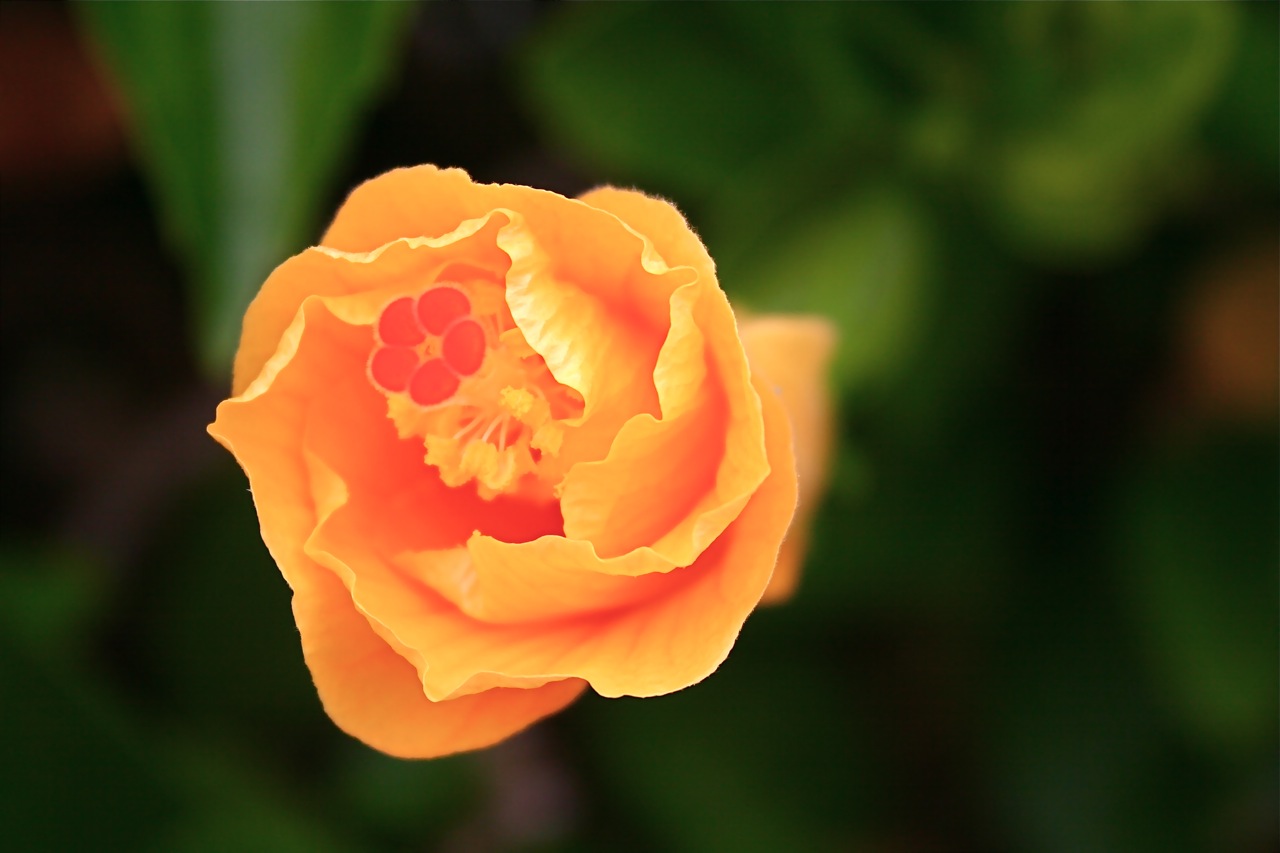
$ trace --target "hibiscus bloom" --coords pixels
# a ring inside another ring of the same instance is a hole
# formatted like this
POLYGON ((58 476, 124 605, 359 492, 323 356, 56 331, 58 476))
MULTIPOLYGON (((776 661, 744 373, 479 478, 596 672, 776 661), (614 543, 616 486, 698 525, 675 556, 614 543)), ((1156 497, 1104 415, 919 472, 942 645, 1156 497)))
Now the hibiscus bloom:
MULTIPOLYGON (((705 249, 673 206, 635 192, 604 187, 575 200, 526 187, 475 184, 462 171, 422 167, 392 171, 354 190, 319 245, 285 261, 267 280, 246 314, 230 399, 221 404, 210 432, 234 454, 248 475, 265 542, 290 586, 304 654, 327 712, 343 730, 392 755, 427 757, 490 745, 572 702, 588 684, 602 696, 651 696, 678 690, 705 678, 725 658, 747 616, 765 595, 797 504, 797 478, 786 402, 793 404, 811 481, 821 480, 821 375, 832 337, 825 323, 761 318, 741 334, 705 249), (758 343, 750 369, 743 339, 758 343)), ((800 555, 790 553, 776 593, 789 591, 800 555)))

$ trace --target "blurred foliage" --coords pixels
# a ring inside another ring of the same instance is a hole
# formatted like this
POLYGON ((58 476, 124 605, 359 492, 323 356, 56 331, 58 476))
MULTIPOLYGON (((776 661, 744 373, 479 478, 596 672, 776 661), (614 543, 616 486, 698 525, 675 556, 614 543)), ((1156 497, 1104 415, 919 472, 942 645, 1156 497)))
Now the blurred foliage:
POLYGON ((1246 432, 1209 436, 1192 448, 1156 448, 1133 466, 1121 511, 1117 513, 1121 581, 1129 585, 1130 601, 1146 652, 1154 685, 1167 704, 1167 712, 1207 751, 1245 760, 1268 747, 1275 733, 1275 705, 1280 686, 1273 647, 1255 641, 1275 625, 1274 575, 1240 570, 1244 566, 1267 566, 1280 549, 1280 534, 1273 508, 1280 457, 1273 434, 1246 432))
MULTIPOLYGON (((1152 394, 1153 359, 1168 351, 1182 264, 1197 261, 1159 233, 1223 190, 1274 222, 1278 100, 1275 7, 1216 4, 1011 4, 976 8, 927 4, 691 4, 676 8, 624 3, 565 13, 526 54, 526 91, 547 132, 609 180, 679 199, 707 240, 730 295, 760 310, 813 310, 836 319, 844 333, 837 371, 845 413, 845 446, 800 597, 787 612, 758 617, 820 625, 888 619, 909 632, 920 622, 987 661, 981 685, 950 686, 962 697, 983 689, 985 713, 969 723, 983 745, 990 806, 975 841, 1018 849, 1226 849, 1217 786, 1253 785, 1275 756, 1277 499, 1274 419, 1261 440, 1201 438, 1146 436, 1132 423, 1090 423, 1090 410, 1132 409, 1131 394, 1152 394), (1150 466, 1115 464, 1126 445, 1150 466)), ((715 824, 707 819, 670 845, 725 850, 770 848, 770 827, 747 821, 743 836, 706 837, 715 824)), ((691 792, 653 784, 654 808, 690 807, 691 792)), ((806 728, 788 729, 791 693, 768 704, 783 730, 798 740, 806 728)), ((789 830, 805 849, 823 849, 814 814, 805 828, 789 830)), ((613 775, 642 763, 619 733, 613 775)), ((710 722, 669 721, 667 731, 703 731, 710 722)), ((714 770, 689 770, 717 792, 714 770)), ((1202 245, 1234 238, 1227 223, 1202 245)), ((874 813, 846 823, 876 830, 874 813)), ((846 781, 847 803, 867 795, 846 781)))
POLYGON ((358 180, 412 156, 476 148, 492 158, 460 163, 482 178, 514 180, 528 161, 573 185, 616 182, 676 200, 708 244, 730 296, 751 310, 815 311, 833 317, 844 333, 835 376, 842 442, 797 600, 753 616, 723 669, 697 689, 648 701, 586 699, 527 737, 482 754, 414 764, 377 755, 334 730, 311 690, 288 611, 288 593, 259 540, 252 505, 229 458, 163 506, 142 552, 125 567, 67 543, 58 525, 9 535, 0 548, 7 835, 17 849, 296 850, 1270 850, 1277 842, 1277 584, 1280 556, 1275 318, 1258 335, 1257 306, 1274 305, 1280 185, 1280 16, 1277 4, 772 4, 501 5, 317 4, 86 4, 78 9, 123 94, 161 218, 185 262, 193 333, 206 370, 225 375, 241 311, 270 266, 314 236, 339 174, 358 180), (359 119, 409 44, 392 112, 428 120, 359 119), (462 122, 448 99, 490 98, 506 111, 488 124, 462 122), (344 166, 361 131, 400 138, 383 160, 362 149, 344 166), (506 127, 508 148, 471 137, 506 127))
POLYGON ((351 140, 356 119, 394 63, 397 31, 413 8, 410 4, 198 3, 84 3, 78 8, 116 76, 135 121, 134 129, 172 238, 192 270, 195 338, 209 375, 224 376, 238 341, 240 318, 260 283, 279 260, 307 245, 320 215, 319 205, 351 140))

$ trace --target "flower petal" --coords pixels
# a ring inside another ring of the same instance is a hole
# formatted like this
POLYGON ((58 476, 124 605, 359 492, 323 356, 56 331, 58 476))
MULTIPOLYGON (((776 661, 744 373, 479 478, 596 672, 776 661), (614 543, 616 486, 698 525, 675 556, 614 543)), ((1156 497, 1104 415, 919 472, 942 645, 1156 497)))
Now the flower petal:
POLYGON ((406 552, 393 558, 394 567, 410 578, 422 580, 468 615, 483 622, 500 623, 543 621, 633 605, 663 592, 673 582, 665 575, 675 567, 647 548, 607 560, 598 556, 589 542, 548 535, 528 542, 510 542, 476 533, 465 548, 447 552, 431 551, 406 552))
POLYGON ((686 271, 646 271, 639 266, 640 244, 615 220, 574 201, 572 210, 584 221, 564 222, 561 227, 572 228, 601 255, 600 263, 591 263, 592 252, 582 252, 573 270, 553 262, 547 239, 552 245, 565 237, 547 227, 547 238, 541 240, 525 216, 503 211, 512 221, 499 235, 498 243, 511 259, 505 296, 513 318, 530 347, 542 356, 555 379, 583 395, 584 411, 577 424, 567 430, 559 455, 562 472, 581 461, 603 458, 622 424, 638 414, 657 411, 659 403, 652 376, 665 332, 665 317, 660 326, 646 318, 627 293, 670 292, 688 277, 686 271), (633 264, 619 263, 619 254, 630 248, 633 264))
POLYGON ((654 377, 662 412, 638 415, 620 429, 607 460, 578 466, 566 480, 563 496, 566 535, 591 541, 602 555, 616 555, 652 542, 657 553, 679 565, 688 565, 732 521, 767 472, 759 417, 730 308, 715 282, 714 265, 704 246, 672 204, 636 192, 607 187, 584 194, 580 200, 621 220, 641 243, 646 265, 686 266, 697 273, 696 284, 687 285, 671 295, 671 329, 659 355, 654 377), (689 496, 689 502, 671 501, 672 494, 689 496))
POLYGON ((556 258, 555 273, 561 280, 573 282, 610 304, 626 305, 647 324, 656 328, 664 326, 667 300, 673 287, 690 279, 685 277, 666 286, 657 286, 647 276, 661 276, 674 267, 656 253, 640 256, 640 244, 619 225, 617 218, 582 202, 551 192, 518 185, 474 183, 464 171, 425 165, 392 170, 358 185, 343 203, 320 245, 347 252, 368 252, 397 239, 418 237, 437 237, 452 232, 460 222, 483 217, 498 209, 521 217, 530 237, 556 258))
POLYGON ((586 687, 584 680, 566 679, 527 689, 497 688, 440 702, 427 700, 419 677, 413 666, 384 642, 354 608, 349 594, 335 575, 315 565, 295 591, 294 612, 303 640, 303 651, 326 711, 344 731, 389 754, 409 758, 432 757, 492 745, 571 703, 586 687))
POLYGON ((310 482, 301 452, 314 394, 333 376, 341 376, 353 358, 358 363, 365 339, 360 330, 332 321, 321 300, 307 300, 286 332, 270 367, 245 395, 223 402, 209 432, 235 454, 246 471, 262 525, 263 538, 294 593, 294 608, 305 656, 327 710, 340 727, 377 748, 405 757, 426 757, 490 745, 568 704, 583 690, 585 682, 566 680, 527 690, 496 690, 443 703, 429 702, 414 668, 374 633, 336 577, 306 557, 302 546, 318 521, 310 482))
POLYGON ((539 686, 558 679, 585 678, 602 695, 658 695, 686 687, 710 674, 726 656, 745 619, 757 603, 772 574, 779 543, 795 509, 796 485, 789 427, 779 401, 767 388, 761 396, 770 474, 736 520, 689 568, 675 571, 667 593, 632 607, 571 619, 504 625, 479 623, 432 590, 405 577, 390 562, 367 549, 342 549, 342 543, 351 541, 351 531, 339 536, 322 526, 312 538, 309 551, 343 579, 359 609, 420 658, 419 672, 428 697, 439 701, 498 687, 539 686))
POLYGON ((747 317, 740 324, 740 333, 753 372, 775 389, 789 417, 793 430, 799 486, 799 501, 796 520, 782 548, 774 577, 763 598, 766 603, 784 600, 794 592, 806 548, 810 522, 827 481, 832 427, 831 401, 826 379, 828 367, 836 347, 836 330, 830 322, 820 317, 767 316, 747 317))
POLYGON ((696 270, 700 280, 715 280, 714 264, 704 245, 675 206, 663 200, 649 196, 637 191, 604 186, 580 195, 580 200, 591 206, 608 212, 619 218, 638 234, 644 235, 661 258, 670 266, 688 266, 696 270))
POLYGON ((646 415, 632 419, 620 431, 606 460, 577 466, 566 476, 562 500, 566 536, 591 541, 602 556, 613 556, 647 544, 676 565, 688 565, 734 519, 768 472, 758 398, 748 383, 747 369, 727 302, 715 285, 696 284, 683 287, 672 296, 672 327, 653 377, 662 403, 661 419, 646 415))

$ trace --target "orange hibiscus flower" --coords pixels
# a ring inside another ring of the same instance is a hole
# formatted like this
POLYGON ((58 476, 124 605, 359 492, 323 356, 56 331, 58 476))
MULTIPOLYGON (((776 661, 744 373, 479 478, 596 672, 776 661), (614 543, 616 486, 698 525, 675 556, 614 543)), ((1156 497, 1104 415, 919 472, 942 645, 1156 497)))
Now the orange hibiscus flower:
MULTIPOLYGON (((652 696, 677 690, 705 678, 724 659, 745 619, 766 593, 798 498, 787 403, 795 409, 806 487, 821 480, 824 418, 820 377, 832 337, 824 323, 763 318, 741 334, 703 246, 672 205, 637 193, 605 187, 575 200, 525 187, 475 184, 462 172, 425 166, 386 173, 354 190, 319 245, 284 262, 267 280, 246 314, 231 398, 220 405, 210 433, 234 454, 248 475, 266 543, 290 586, 303 650, 325 708, 340 727, 374 747, 398 756, 427 757, 490 745, 572 702, 588 684, 602 696, 652 696)), ((799 556, 788 552, 776 592, 790 590, 799 556)))

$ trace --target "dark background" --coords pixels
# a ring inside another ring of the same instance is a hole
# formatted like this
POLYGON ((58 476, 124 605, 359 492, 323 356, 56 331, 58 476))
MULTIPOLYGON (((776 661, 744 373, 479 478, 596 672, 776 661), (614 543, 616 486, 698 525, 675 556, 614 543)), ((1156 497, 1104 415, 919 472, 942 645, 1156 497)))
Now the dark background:
POLYGON ((1280 309, 1280 33, 1276 4, 638 4, 224 5, 0 5, 0 252, 4 513, 0 536, 0 824, 13 850, 447 850, 1265 851, 1277 849, 1278 316, 1280 309), (701 686, 655 700, 585 698, 564 714, 493 750, 431 762, 397 762, 342 736, 323 715, 301 658, 284 584, 261 543, 243 475, 203 431, 225 389, 234 322, 268 269, 316 238, 350 187, 391 167, 426 162, 464 167, 478 180, 524 183, 572 195, 607 181, 672 198, 707 242, 732 300, 751 309, 821 311, 841 326, 839 449, 796 600, 752 616, 728 662, 701 686))

